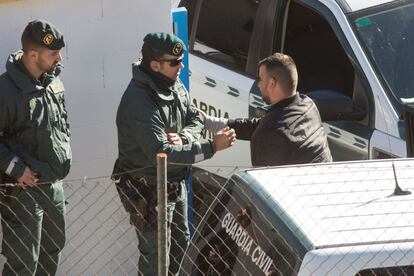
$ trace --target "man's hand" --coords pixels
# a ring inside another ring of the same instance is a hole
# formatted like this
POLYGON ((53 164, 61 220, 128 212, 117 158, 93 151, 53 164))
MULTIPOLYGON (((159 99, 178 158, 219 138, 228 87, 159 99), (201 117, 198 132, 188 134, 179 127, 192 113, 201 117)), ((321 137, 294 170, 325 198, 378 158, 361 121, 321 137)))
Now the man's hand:
POLYGON ((223 150, 231 146, 235 143, 236 139, 236 134, 234 130, 228 127, 227 127, 220 130, 214 135, 213 139, 213 143, 216 151, 217 151, 223 150))
POLYGON ((36 183, 38 180, 36 173, 35 173, 28 167, 26 167, 24 171, 24 173, 18 180, 17 186, 18 186, 24 189, 27 187, 32 187, 36 185, 36 183))
POLYGON ((216 117, 207 115, 205 112, 200 109, 196 108, 198 111, 202 116, 204 120, 204 128, 209 131, 213 133, 216 133, 222 129, 228 126, 227 123, 228 123, 228 119, 220 117, 216 117))
POLYGON ((181 137, 176 133, 167 133, 167 137, 170 144, 178 145, 182 145, 183 143, 181 137))

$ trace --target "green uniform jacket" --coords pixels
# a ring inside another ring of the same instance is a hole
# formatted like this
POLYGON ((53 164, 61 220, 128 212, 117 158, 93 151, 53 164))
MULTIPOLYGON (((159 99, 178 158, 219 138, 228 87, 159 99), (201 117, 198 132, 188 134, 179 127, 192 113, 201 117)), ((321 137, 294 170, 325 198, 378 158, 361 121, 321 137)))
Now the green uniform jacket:
MULTIPOLYGON (((121 100, 118 110, 116 120, 118 132, 119 166, 122 171, 135 171, 129 174, 137 178, 145 176, 149 177, 156 176, 156 153, 168 153, 168 163, 192 164, 212 157, 214 153, 210 140, 200 140, 203 123, 202 117, 192 104, 188 93, 180 81, 176 82, 173 91, 163 91, 157 87, 149 75, 139 69, 139 62, 133 64, 133 77, 121 100), (185 136, 189 143, 182 145, 170 145, 167 138, 167 132, 173 132, 185 136)), ((168 180, 174 180, 185 178, 186 166, 168 165, 168 180)))
POLYGON ((46 74, 44 79, 43 86, 37 84, 17 65, 21 60, 23 52, 19 51, 10 56, 6 64, 6 72, 0 76, 0 170, 17 179, 23 175, 26 165, 38 174, 39 182, 52 182, 64 178, 69 172, 71 161, 70 135, 64 96, 64 87, 58 76, 61 70, 59 66, 53 74, 46 74))

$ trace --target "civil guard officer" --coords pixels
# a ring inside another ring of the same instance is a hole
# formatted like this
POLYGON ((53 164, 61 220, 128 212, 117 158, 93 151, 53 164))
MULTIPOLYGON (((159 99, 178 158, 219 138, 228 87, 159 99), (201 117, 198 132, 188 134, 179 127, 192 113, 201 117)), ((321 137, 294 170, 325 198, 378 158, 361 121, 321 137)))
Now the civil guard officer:
MULTIPOLYGON (((180 71, 183 67, 182 61, 183 53, 186 49, 184 43, 174 35, 162 32, 146 34, 142 49, 142 59, 132 65, 132 78, 122 98, 118 109, 116 121, 118 132, 118 145, 119 153, 115 171, 122 175, 117 186, 122 201, 131 218, 131 224, 135 226, 136 232, 138 237, 140 256, 138 268, 140 275, 157 275, 156 174, 156 153, 168 153, 168 161, 176 164, 168 166, 167 176, 168 180, 168 206, 167 215, 169 224, 173 223, 174 230, 172 239, 178 244, 171 249, 171 260, 170 273, 176 273, 185 249, 189 242, 189 234, 187 212, 187 192, 184 180, 186 176, 189 165, 212 157, 216 151, 222 150, 232 145, 235 140, 234 130, 227 128, 220 130, 212 140, 202 139, 203 119, 199 113, 192 104, 188 93, 179 78, 180 71)), ((169 230, 168 243, 171 239, 169 230)))
POLYGON ((7 259, 3 271, 3 275, 54 275, 57 269, 60 255, 65 243, 65 202, 62 179, 68 174, 71 164, 70 136, 64 94, 64 87, 59 77, 62 67, 61 48, 65 46, 64 36, 54 25, 44 20, 35 20, 28 23, 21 37, 22 49, 10 55, 6 64, 6 72, 0 76, 0 151, 1 195, 0 208, 3 232, 2 253, 7 259))

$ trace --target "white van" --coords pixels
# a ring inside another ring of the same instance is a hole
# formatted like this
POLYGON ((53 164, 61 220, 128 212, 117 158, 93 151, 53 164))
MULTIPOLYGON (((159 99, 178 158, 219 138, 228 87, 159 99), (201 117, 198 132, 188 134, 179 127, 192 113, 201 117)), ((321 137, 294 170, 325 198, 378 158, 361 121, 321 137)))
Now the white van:
POLYGON ((315 275, 319 276, 326 275, 414 275, 414 194, 396 196, 394 191, 397 184, 404 190, 414 190, 414 159, 359 161, 254 169, 237 172, 224 186, 202 219, 182 262, 180 275, 315 275))
MULTIPOLYGON (((291 55, 297 64, 299 75, 299 91, 313 97, 321 112, 325 125, 332 154, 335 161, 348 160, 377 159, 406 156, 405 133, 403 117, 404 105, 414 102, 414 28, 414 0, 396 1, 380 0, 187 0, 182 0, 179 4, 189 11, 191 90, 195 105, 211 115, 234 118, 259 116, 265 108, 257 86, 257 64, 259 60, 275 52, 283 52, 291 55)), ((220 153, 220 157, 205 163, 211 165, 219 159, 221 165, 241 166, 250 164, 249 142, 238 141, 234 148, 220 153)))

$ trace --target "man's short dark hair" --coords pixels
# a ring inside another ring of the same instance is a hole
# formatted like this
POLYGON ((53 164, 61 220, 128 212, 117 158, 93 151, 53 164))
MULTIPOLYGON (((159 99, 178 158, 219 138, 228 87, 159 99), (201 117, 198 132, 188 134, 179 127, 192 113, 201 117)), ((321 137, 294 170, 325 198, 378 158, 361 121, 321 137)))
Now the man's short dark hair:
POLYGON ((165 53, 162 52, 158 50, 154 49, 146 43, 144 43, 141 50, 142 54, 142 62, 147 65, 149 65, 150 62, 154 60, 158 60, 163 58, 165 54, 165 53))
POLYGON ((24 30, 21 37, 21 42, 23 51, 26 51, 34 49, 40 48, 41 46, 35 39, 33 36, 29 26, 28 24, 24 30))
POLYGON ((295 63, 291 57, 287 55, 280 53, 276 53, 264 59, 259 62, 259 68, 264 65, 268 74, 268 75, 272 77, 279 82, 280 85, 284 92, 288 94, 294 93, 296 91, 298 80, 298 76, 296 67, 295 63))

